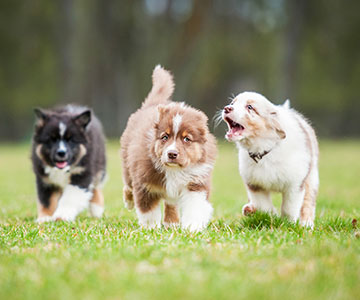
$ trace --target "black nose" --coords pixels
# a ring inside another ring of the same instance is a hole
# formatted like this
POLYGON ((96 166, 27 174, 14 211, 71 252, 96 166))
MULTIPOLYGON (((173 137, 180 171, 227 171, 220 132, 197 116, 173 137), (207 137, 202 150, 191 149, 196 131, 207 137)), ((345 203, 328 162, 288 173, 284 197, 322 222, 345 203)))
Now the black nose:
POLYGON ((176 159, 178 155, 178 152, 174 150, 172 150, 168 152, 168 158, 171 159, 176 159))
POLYGON ((66 158, 66 151, 64 150, 57 150, 56 155, 57 157, 62 159, 66 158))
POLYGON ((233 108, 234 109, 232 105, 228 105, 224 107, 224 111, 226 115, 227 114, 231 112, 232 110, 233 112, 233 108))

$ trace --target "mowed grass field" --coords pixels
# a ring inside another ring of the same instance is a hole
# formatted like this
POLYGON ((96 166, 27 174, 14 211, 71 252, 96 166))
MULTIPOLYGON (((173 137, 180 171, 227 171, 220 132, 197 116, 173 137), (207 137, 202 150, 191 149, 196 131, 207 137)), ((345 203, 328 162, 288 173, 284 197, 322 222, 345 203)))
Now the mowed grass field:
MULTIPOLYGON (((104 190, 106 205, 105 216, 99 220, 91 219, 86 212, 73 223, 55 222, 40 225, 36 223, 36 197, 34 177, 31 170, 29 145, 0 145, 0 299, 244 299, 360 299, 360 141, 320 141, 320 179, 321 185, 317 203, 317 217, 314 231, 308 230, 282 219, 260 214, 250 217, 242 217, 241 210, 247 199, 237 168, 237 157, 234 145, 221 142, 213 180, 213 191, 211 199, 215 209, 214 219, 206 230, 200 233, 191 233, 177 229, 144 230, 138 227, 135 213, 124 208, 122 201, 121 163, 116 142, 108 142, 108 161, 109 179, 104 190)), ((279 208, 280 196, 274 196, 275 205, 279 208)))

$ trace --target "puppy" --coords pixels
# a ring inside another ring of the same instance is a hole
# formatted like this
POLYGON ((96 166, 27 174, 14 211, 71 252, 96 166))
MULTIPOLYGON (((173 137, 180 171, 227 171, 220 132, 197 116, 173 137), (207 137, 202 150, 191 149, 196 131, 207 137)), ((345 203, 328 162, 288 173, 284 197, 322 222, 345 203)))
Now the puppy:
POLYGON ((130 209, 135 207, 139 222, 143 226, 151 228, 161 225, 161 212, 160 199, 165 201, 164 224, 167 226, 180 223, 181 227, 196 231, 205 228, 209 222, 212 215, 213 209, 209 201, 210 184, 216 153, 216 144, 214 136, 210 134, 207 125, 207 118, 204 113, 181 103, 169 101, 174 89, 174 85, 172 77, 169 72, 158 66, 152 71, 153 87, 140 109, 131 115, 121 139, 121 154, 123 162, 123 171, 124 187, 123 194, 126 207, 130 209))
POLYGON ((318 146, 315 132, 302 115, 290 108, 288 99, 283 106, 277 106, 268 101, 264 96, 253 92, 245 92, 236 96, 231 103, 222 110, 222 118, 228 124, 227 140, 235 142, 238 148, 239 166, 240 174, 246 186, 249 203, 243 207, 243 214, 247 215, 258 210, 267 212, 276 213, 270 195, 270 191, 281 192, 283 197, 281 208, 281 214, 293 221, 299 220, 302 225, 313 227, 315 215, 315 206, 319 183, 318 172, 318 146))
POLYGON ((101 217, 104 210, 104 201, 101 191, 101 186, 106 174, 105 144, 101 125, 97 118, 85 107, 68 105, 54 110, 34 109, 37 119, 33 136, 32 155, 33 168, 36 178, 38 197, 38 222, 57 220, 73 221, 80 212, 89 207, 92 216, 101 217))

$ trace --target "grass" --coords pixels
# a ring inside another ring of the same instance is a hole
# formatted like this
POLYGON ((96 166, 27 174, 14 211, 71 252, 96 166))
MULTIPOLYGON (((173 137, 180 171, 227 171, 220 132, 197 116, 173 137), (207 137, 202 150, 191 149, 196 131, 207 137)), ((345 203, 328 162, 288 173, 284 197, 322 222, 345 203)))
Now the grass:
MULTIPOLYGON (((347 141, 339 142, 321 141, 320 177, 321 185, 318 201, 316 225, 312 232, 286 220, 258 213, 246 218, 241 216, 241 207, 246 201, 246 196, 237 168, 235 146, 228 144, 219 144, 220 151, 214 174, 212 199, 215 209, 215 215, 207 230, 200 233, 191 233, 177 229, 144 230, 139 228, 134 212, 128 212, 122 205, 122 185, 117 143, 109 143, 108 148, 110 178, 105 188, 106 206, 105 217, 99 220, 92 219, 85 213, 74 223, 59 222, 39 225, 34 222, 36 215, 36 198, 34 181, 29 158, 29 145, 0 145, 0 299, 220 299, 358 299, 360 292, 360 227, 351 220, 360 218, 360 161, 358 157, 360 150, 360 141, 347 141)), ((274 202, 279 208, 280 198, 275 195, 274 202)))

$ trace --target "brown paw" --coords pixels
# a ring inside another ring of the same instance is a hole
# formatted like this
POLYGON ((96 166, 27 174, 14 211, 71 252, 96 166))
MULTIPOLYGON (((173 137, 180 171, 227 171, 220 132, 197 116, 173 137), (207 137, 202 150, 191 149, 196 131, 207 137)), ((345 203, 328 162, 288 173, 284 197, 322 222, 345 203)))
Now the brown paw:
POLYGON ((244 216, 248 216, 256 212, 256 208, 251 204, 247 204, 243 206, 242 211, 242 212, 244 216))

